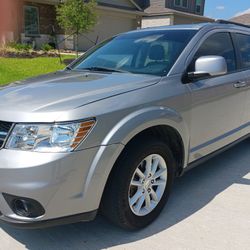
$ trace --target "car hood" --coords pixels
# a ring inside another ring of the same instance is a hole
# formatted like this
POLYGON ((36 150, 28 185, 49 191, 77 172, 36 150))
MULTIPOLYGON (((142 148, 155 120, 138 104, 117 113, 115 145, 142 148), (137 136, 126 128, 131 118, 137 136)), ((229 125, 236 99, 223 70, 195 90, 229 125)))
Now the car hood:
POLYGON ((58 72, 30 79, 20 82, 16 82, 0 89, 0 120, 11 121, 26 121, 33 114, 34 121, 39 121, 39 114, 46 114, 46 120, 43 115, 42 121, 55 121, 57 116, 62 112, 68 111, 109 97, 138 89, 157 83, 160 79, 160 77, 147 75, 140 75, 125 73, 105 73, 65 71, 58 72))

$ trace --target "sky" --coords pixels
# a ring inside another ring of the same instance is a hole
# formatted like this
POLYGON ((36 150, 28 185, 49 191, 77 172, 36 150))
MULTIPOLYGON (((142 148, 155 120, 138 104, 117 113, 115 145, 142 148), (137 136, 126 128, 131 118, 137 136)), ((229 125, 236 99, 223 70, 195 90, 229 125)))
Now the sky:
POLYGON ((217 19, 229 19, 245 11, 249 12, 250 14, 250 0, 206 0, 205 12, 205 16, 211 17, 217 19))

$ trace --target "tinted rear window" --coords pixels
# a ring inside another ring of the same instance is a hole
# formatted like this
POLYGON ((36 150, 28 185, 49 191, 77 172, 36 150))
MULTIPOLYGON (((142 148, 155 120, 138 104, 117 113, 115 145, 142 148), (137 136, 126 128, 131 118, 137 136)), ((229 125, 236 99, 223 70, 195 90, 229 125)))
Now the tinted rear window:
POLYGON ((250 68, 250 35, 240 34, 236 34, 237 42, 238 40, 240 54, 241 60, 241 67, 245 69, 248 68, 250 68))

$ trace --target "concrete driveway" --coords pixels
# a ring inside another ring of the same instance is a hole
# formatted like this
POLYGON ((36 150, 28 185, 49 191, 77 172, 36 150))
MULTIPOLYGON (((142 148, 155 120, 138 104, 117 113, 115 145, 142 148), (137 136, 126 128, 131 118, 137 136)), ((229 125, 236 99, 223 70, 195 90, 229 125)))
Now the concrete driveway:
POLYGON ((94 222, 63 226, 48 229, 38 230, 22 230, 14 229, 8 226, 0 225, 0 249, 61 249, 104 249, 108 248, 113 249, 137 249, 141 250, 166 249, 195 249, 199 250, 208 249, 233 249, 246 250, 250 249, 250 140, 247 140, 186 174, 185 176, 177 180, 170 201, 158 219, 150 227, 138 232, 127 232, 113 226, 102 218, 98 218, 94 222))

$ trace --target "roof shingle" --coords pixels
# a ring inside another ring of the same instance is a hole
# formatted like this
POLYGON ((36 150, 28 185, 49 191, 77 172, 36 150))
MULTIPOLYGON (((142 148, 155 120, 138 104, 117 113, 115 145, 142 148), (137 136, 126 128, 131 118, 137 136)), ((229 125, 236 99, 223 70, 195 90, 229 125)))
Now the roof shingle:
POLYGON ((245 14, 235 17, 230 20, 231 21, 244 24, 249 25, 250 25, 250 12, 249 14, 245 14))

